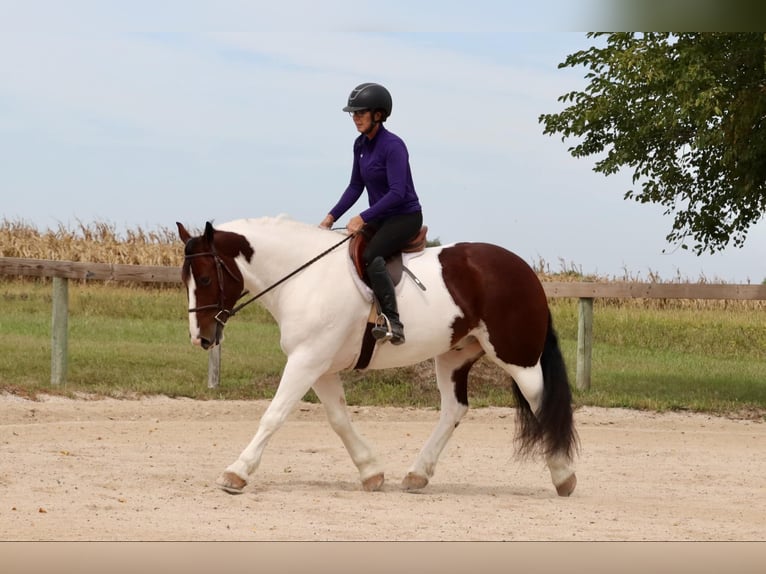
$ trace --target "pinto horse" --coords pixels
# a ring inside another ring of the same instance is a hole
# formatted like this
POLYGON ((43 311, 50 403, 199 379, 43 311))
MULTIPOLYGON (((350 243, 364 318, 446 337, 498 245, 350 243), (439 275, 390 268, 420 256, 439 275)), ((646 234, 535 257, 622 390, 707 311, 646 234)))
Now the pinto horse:
POLYGON ((404 478, 403 490, 424 489, 434 474, 438 458, 468 408, 468 375, 473 364, 485 355, 506 373, 517 403, 516 435, 519 454, 542 454, 559 496, 569 496, 577 485, 572 463, 579 444, 573 420, 571 391, 544 290, 534 271, 518 256, 498 246, 484 243, 461 243, 427 248, 406 261, 408 272, 396 287, 400 316, 406 328, 406 342, 398 346, 371 340, 369 330, 374 318, 372 297, 355 275, 348 249, 339 247, 345 235, 281 217, 237 220, 215 227, 208 221, 202 236, 192 237, 181 223, 176 224, 186 252, 181 275, 188 291, 191 342, 207 350, 221 341, 226 320, 243 306, 236 303, 245 292, 254 293, 279 324, 281 347, 288 357, 277 391, 263 415, 253 439, 215 483, 227 493, 241 493, 260 462, 266 444, 311 387, 324 406, 329 423, 341 439, 359 473, 364 491, 380 490, 385 480, 381 462, 351 423, 339 372, 355 368, 382 369, 412 365, 434 357, 441 406, 438 423, 404 478))

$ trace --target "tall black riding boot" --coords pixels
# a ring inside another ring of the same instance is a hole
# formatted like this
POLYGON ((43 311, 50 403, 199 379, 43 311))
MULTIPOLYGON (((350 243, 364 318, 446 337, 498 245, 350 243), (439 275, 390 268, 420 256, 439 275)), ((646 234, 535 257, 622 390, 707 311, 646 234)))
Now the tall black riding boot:
POLYGON ((394 284, 386 268, 384 259, 378 255, 367 267, 366 272, 372 288, 380 306, 381 316, 372 330, 373 338, 380 340, 390 340, 392 344, 399 345, 405 342, 403 327, 399 317, 394 284))

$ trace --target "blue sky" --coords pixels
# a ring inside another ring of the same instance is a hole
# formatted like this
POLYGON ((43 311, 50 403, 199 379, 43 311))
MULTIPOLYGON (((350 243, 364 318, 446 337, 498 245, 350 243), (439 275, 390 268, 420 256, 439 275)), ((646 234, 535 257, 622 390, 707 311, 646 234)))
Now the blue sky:
POLYGON ((511 3, 474 2, 471 9, 442 9, 435 21, 436 2, 283 2, 278 4, 257 2, 30 2, 6 5, 0 29, 0 217, 32 223, 41 229, 92 221, 112 222, 118 229, 172 227, 177 220, 198 228, 207 220, 222 222, 235 218, 285 213, 296 219, 318 223, 340 195, 348 181, 355 128, 341 110, 351 88, 363 81, 383 82, 393 94, 394 108, 387 128, 403 137, 409 148, 414 177, 431 235, 444 243, 467 240, 497 242, 533 263, 545 260, 555 272, 563 266, 606 276, 673 277, 760 283, 766 276, 766 221, 753 227, 745 247, 701 258, 664 242, 672 222, 659 207, 622 200, 631 182, 628 172, 607 177, 592 172, 592 160, 571 158, 558 137, 543 136, 538 115, 559 110, 558 95, 584 86, 583 70, 556 69, 566 55, 591 45, 578 25, 572 2, 511 3))

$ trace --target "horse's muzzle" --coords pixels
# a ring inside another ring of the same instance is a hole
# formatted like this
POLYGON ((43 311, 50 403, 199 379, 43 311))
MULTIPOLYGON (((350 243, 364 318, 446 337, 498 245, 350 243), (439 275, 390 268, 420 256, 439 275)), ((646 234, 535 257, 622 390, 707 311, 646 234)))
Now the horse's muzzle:
POLYGON ((193 345, 198 346, 205 350, 208 350, 217 345, 223 340, 223 326, 221 323, 217 323, 212 337, 200 336, 195 337, 191 336, 191 341, 193 345))

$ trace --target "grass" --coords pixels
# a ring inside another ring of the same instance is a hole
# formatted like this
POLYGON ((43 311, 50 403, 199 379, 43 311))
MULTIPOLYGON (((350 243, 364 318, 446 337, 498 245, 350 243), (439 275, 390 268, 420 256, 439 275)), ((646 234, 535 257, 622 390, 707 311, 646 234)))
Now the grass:
MULTIPOLYGON (((60 388, 50 387, 51 282, 0 277, 0 333, 5 349, 0 355, 0 390, 31 396, 41 393, 77 394, 82 393, 119 397, 152 394, 198 398, 272 398, 285 360, 278 345, 278 327, 263 309, 254 304, 228 324, 222 355, 222 383, 218 389, 207 389, 207 354, 188 344, 185 292, 181 286, 106 285, 70 282, 69 342, 67 384, 60 388)), ((594 304, 594 338, 592 384, 590 391, 574 391, 576 404, 661 410, 688 410, 763 417, 766 409, 766 301, 598 300, 594 304)), ((22 221, 0 221, 0 256, 145 265, 181 265, 182 252, 175 228, 132 229, 120 234, 114 225, 100 221, 41 231, 22 221)), ((406 368, 367 373, 351 372, 344 374, 348 403, 370 405, 439 406, 431 361, 406 368)), ((469 397, 472 406, 511 406, 514 402, 508 382, 497 367, 482 359, 471 371, 469 397)), ((551 302, 555 323, 572 382, 576 365, 577 301, 556 299, 551 302)), ((552 272, 548 263, 542 260, 532 263, 539 278, 561 281, 663 281, 651 271, 646 278, 625 275, 612 278, 585 276, 577 266, 559 260, 560 271, 552 272)), ((674 277, 671 282, 689 282, 682 277, 674 277)), ((696 282, 716 282, 701 276, 696 282)), ((310 392, 305 399, 317 400, 310 392)))
MULTIPOLYGON (((273 397, 285 359, 279 347, 277 325, 261 307, 254 304, 228 324, 222 354, 222 382, 218 389, 207 389, 207 354, 188 343, 185 293, 181 287, 139 287, 70 283, 69 343, 67 384, 57 389, 50 385, 51 284, 46 280, 5 280, 0 283, 0 332, 6 351, 0 354, 0 390, 31 396, 48 393, 127 397, 156 394, 204 399, 267 399, 273 397)), ((593 384, 589 391, 574 390, 576 404, 658 410, 686 410, 762 418, 766 413, 766 325, 761 302, 650 303, 597 300, 594 310, 593 384)), ((439 407, 431 361, 402 369, 344 374, 349 404, 439 407)), ((511 406, 514 402, 508 382, 497 367, 482 359, 471 372, 469 395, 472 406, 511 406)), ((575 300, 552 300, 554 319, 572 382, 576 363, 577 305, 575 300)), ((305 400, 316 401, 311 391, 305 400)))
MULTIPOLYGON (((722 413, 766 412, 766 324, 763 312, 752 303, 708 305, 698 309, 693 305, 676 304, 664 309, 643 308, 636 304, 630 306, 601 304, 597 301, 594 310, 594 334, 591 389, 586 393, 576 393, 577 400, 586 404, 659 410, 685 410, 722 413)), ((562 312, 565 355, 569 365, 575 365, 576 307, 574 302, 555 305, 562 312)))

